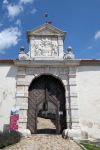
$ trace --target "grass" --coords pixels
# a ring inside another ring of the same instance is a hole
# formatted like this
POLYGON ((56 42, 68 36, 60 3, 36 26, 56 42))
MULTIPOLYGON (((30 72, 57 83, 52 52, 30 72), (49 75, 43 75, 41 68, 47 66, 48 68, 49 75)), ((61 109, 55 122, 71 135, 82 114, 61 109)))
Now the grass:
POLYGON ((100 150, 100 147, 98 147, 94 145, 81 143, 81 145, 82 145, 88 150, 100 150))

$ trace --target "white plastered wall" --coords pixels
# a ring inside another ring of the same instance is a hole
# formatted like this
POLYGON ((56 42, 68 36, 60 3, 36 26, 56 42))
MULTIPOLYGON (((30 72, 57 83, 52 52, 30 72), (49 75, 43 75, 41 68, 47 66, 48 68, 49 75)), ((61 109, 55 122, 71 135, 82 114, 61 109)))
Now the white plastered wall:
POLYGON ((4 65, 0 64, 0 131, 3 131, 9 123, 11 110, 12 108, 15 104, 15 100, 16 84, 16 80, 17 68, 14 66, 10 64, 6 64, 4 65))
POLYGON ((99 139, 100 139, 100 66, 81 66, 78 68, 77 77, 77 85, 78 97, 79 111, 80 125, 82 130, 87 132, 88 134, 88 138, 99 139))

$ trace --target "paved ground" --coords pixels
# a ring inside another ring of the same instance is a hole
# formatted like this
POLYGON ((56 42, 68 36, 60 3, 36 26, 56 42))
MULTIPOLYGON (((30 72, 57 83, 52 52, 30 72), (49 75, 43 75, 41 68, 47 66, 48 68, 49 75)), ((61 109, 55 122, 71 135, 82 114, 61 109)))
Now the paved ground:
POLYGON ((6 150, 82 150, 76 143, 71 140, 66 140, 61 137, 61 135, 46 135, 38 134, 36 135, 32 135, 32 137, 24 139, 21 140, 20 143, 18 143, 15 145, 5 149, 6 150))
POLYGON ((54 124, 50 119, 40 118, 42 117, 37 117, 37 128, 40 129, 44 129, 45 127, 51 129, 56 129, 55 125, 54 124))
POLYGON ((56 128, 54 124, 51 120, 52 119, 47 119, 39 117, 37 119, 37 130, 38 128, 37 132, 41 134, 42 132, 42 134, 45 133, 45 134, 48 133, 46 134, 52 133, 56 133, 56 128), (46 128, 45 129, 45 127, 46 127, 46 128))

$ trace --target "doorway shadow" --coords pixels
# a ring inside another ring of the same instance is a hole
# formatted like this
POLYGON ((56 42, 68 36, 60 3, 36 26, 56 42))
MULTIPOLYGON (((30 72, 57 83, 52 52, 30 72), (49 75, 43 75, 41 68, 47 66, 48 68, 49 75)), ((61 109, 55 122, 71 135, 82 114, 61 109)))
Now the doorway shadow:
POLYGON ((45 128, 43 129, 37 129, 37 134, 56 134, 56 129, 45 128))

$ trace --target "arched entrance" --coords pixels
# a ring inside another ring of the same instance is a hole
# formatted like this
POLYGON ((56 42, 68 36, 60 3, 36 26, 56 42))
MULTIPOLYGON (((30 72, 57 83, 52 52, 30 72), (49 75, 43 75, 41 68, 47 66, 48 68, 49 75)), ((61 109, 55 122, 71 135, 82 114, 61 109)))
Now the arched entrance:
POLYGON ((60 133, 65 127, 66 129, 66 118, 65 101, 65 90, 63 85, 61 81, 58 79, 50 75, 41 75, 33 80, 29 87, 29 92, 28 109, 28 129, 30 129, 31 133, 37 133, 37 117, 38 105, 39 107, 40 103, 44 103, 43 104, 44 109, 48 109, 48 104, 49 102, 53 104, 55 108, 56 112, 56 133, 60 133))

